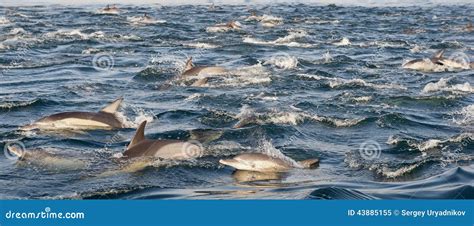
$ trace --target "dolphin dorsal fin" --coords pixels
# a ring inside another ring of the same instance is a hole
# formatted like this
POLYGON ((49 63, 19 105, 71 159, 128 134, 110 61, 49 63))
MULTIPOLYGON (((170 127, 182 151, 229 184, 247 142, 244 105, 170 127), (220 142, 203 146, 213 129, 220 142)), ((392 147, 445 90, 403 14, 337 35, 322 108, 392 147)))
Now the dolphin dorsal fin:
POLYGON ((121 104, 123 100, 123 97, 120 97, 114 101, 104 108, 100 110, 100 112, 109 113, 113 114, 116 113, 121 104))
POLYGON ((194 67, 192 59, 192 57, 189 57, 187 61, 186 60, 185 71, 192 69, 194 67))
POLYGON ((144 140, 145 140, 145 137, 144 132, 147 121, 145 119, 145 121, 141 123, 136 132, 134 136, 131 141, 127 147, 127 150, 144 140))
POLYGON ((443 55, 445 51, 444 49, 442 50, 440 50, 435 53, 432 57, 432 59, 442 59, 443 57, 443 55))

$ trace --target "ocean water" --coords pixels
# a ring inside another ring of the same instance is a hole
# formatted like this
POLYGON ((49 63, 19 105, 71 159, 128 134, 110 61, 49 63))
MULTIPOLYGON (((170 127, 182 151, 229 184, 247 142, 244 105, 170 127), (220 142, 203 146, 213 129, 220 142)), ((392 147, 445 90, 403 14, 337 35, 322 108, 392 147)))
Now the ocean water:
POLYGON ((266 5, 222 5, 211 11, 207 6, 120 5, 121 14, 102 14, 98 5, 74 6, 49 5, 45 6, 0 7, 0 146, 13 143, 38 156, 47 155, 46 161, 19 161, 6 154, 0 156, 0 199, 321 199, 474 199, 474 87, 473 70, 414 71, 402 68, 403 62, 418 58, 428 58, 438 50, 446 49, 446 57, 467 62, 472 61, 474 33, 466 27, 474 15, 473 4, 452 6, 372 7, 290 4, 266 5), (185 161, 167 161, 155 159, 142 170, 134 170, 119 158, 139 123, 147 119, 146 137, 187 140, 199 138, 203 146, 201 157, 185 161), (20 127, 47 115, 69 111, 97 111, 121 95, 125 99, 119 114, 127 128, 122 130, 48 133, 38 131, 20 131, 20 127), (275 155, 284 155, 296 160, 320 158, 320 167, 311 170, 295 169, 283 174, 266 174, 237 171, 219 164, 218 160, 246 152, 260 152, 275 155), (193 80, 178 77, 188 57, 193 57, 195 65, 218 65, 230 69, 225 75, 212 76, 202 86, 193 86, 193 80), (209 27, 231 20, 239 21, 241 30, 222 31, 209 27), (259 22, 250 18, 250 8, 257 12, 259 22), (146 22, 140 18, 145 12, 153 18, 146 22))

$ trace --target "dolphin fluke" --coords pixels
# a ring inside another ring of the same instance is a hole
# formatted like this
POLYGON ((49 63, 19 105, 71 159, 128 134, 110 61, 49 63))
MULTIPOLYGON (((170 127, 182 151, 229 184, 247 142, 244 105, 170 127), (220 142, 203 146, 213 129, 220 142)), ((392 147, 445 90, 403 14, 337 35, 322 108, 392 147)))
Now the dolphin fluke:
POLYGON ((115 114, 123 101, 123 97, 119 97, 119 98, 115 100, 107 106, 104 108, 99 111, 101 112, 115 114))
POLYGON ((147 123, 146 119, 145 121, 142 122, 138 128, 132 140, 128 146, 127 149, 129 149, 131 148, 145 139, 144 131, 147 123))

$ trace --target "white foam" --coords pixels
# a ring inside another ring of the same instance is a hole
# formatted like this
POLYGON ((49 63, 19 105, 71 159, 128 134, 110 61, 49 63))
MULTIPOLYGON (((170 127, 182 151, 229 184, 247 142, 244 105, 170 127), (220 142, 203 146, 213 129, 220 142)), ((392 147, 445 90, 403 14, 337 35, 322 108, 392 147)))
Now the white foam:
POLYGON ((474 125, 474 104, 472 104, 462 108, 460 111, 456 112, 454 112, 455 115, 459 115, 461 117, 453 119, 454 121, 454 123, 461 125, 474 125))
POLYGON ((186 98, 185 101, 191 101, 197 99, 198 99, 204 96, 204 94, 199 93, 195 93, 191 95, 186 98))
POLYGON ((283 46, 294 47, 309 48, 313 46, 312 44, 304 43, 297 42, 298 39, 305 37, 308 35, 306 31, 300 30, 293 30, 295 31, 290 31, 286 36, 278 38, 275 40, 271 41, 267 41, 261 40, 251 37, 244 37, 243 40, 244 43, 247 43, 259 45, 266 45, 283 46))
POLYGON ((143 16, 134 16, 130 17, 127 17, 127 21, 134 25, 145 24, 159 24, 166 23, 166 20, 157 20, 152 18, 148 18, 143 16))
POLYGON ((288 70, 286 69, 291 69, 296 68, 298 64, 298 60, 296 57, 288 55, 276 55, 278 56, 273 56, 269 59, 264 62, 263 65, 273 65, 277 67, 278 68, 288 70))
POLYGON ((14 28, 7 34, 12 35, 26 34, 29 32, 27 32, 22 28, 14 28))
POLYGON ((149 123, 153 121, 154 119, 154 114, 151 112, 145 111, 144 109, 123 103, 121 107, 125 109, 129 108, 135 113, 135 117, 132 119, 128 118, 125 114, 125 113, 120 111, 115 113, 116 116, 122 123, 126 128, 137 128, 142 122, 146 120, 149 123))
POLYGON ((388 178, 396 178, 402 176, 411 172, 420 166, 423 162, 419 162, 421 163, 417 163, 406 166, 400 167, 400 168, 395 170, 384 167, 378 170, 377 171, 385 177, 388 178))
POLYGON ((5 17, 0 17, 0 25, 5 25, 10 24, 10 21, 5 17))
POLYGON ((260 149, 262 153, 272 157, 280 159, 292 165, 293 167, 298 168, 304 168, 303 166, 294 160, 284 155, 281 151, 274 147, 271 141, 265 140, 261 140, 259 145, 259 149, 260 149))
POLYGON ((329 123, 337 127, 348 127, 356 125, 364 119, 344 119, 334 118, 323 116, 314 115, 306 112, 298 111, 280 111, 275 109, 269 112, 263 113, 257 113, 251 108, 247 105, 244 105, 241 110, 236 116, 239 120, 238 125, 245 125, 246 123, 269 124, 269 123, 276 124, 284 124, 297 125, 307 120, 329 123))
POLYGON ((344 86, 350 85, 354 85, 368 87, 378 89, 397 89, 406 90, 407 88, 401 85, 395 84, 376 84, 368 82, 364 81, 366 80, 355 78, 357 79, 349 79, 337 78, 325 77, 317 75, 303 74, 298 74, 298 76, 303 77, 310 78, 316 80, 322 80, 329 81, 329 86, 332 88, 338 88, 344 86))
POLYGON ((95 32, 88 34, 80 32, 82 31, 78 29, 69 30, 61 29, 60 30, 52 32, 49 32, 44 35, 47 38, 60 38, 77 37, 84 40, 88 40, 94 38, 104 38, 105 36, 104 32, 100 31, 95 32))
POLYGON ((183 45, 195 48, 210 49, 212 49, 220 47, 219 45, 209 44, 211 43, 204 43, 199 42, 195 43, 187 43, 183 44, 183 45))
POLYGON ((462 84, 457 84, 450 86, 449 86, 448 82, 453 78, 441 78, 439 81, 426 84, 422 91, 422 93, 429 93, 441 91, 446 91, 456 93, 474 93, 474 88, 469 84, 471 83, 466 82, 462 84))
POLYGON ((338 42, 333 43, 333 45, 338 46, 347 46, 351 45, 351 44, 350 40, 346 37, 343 38, 343 39, 338 42))

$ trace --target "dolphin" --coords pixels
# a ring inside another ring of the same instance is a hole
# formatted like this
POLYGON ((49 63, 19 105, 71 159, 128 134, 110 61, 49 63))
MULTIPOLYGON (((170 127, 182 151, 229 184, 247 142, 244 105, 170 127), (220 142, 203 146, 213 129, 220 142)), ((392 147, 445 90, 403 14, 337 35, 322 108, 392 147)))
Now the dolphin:
POLYGON ((412 60, 402 65, 403 68, 422 71, 444 71, 449 69, 454 70, 465 70, 474 68, 474 64, 467 62, 461 62, 448 58, 444 58, 444 54, 445 50, 440 50, 429 59, 418 59, 412 60))
POLYGON ((295 165, 285 160, 260 153, 247 153, 245 154, 241 154, 231 159, 222 159, 218 162, 224 165, 230 166, 239 170, 253 171, 262 172, 284 172, 288 171, 293 168, 302 168, 309 169, 316 168, 319 164, 319 159, 309 159, 296 162, 300 165, 295 167, 295 165))
POLYGON ((242 29, 242 25, 237 21, 229 21, 231 22, 217 24, 213 26, 207 27, 206 30, 208 32, 226 32, 230 30, 240 30, 242 29))
POLYGON ((403 68, 408 69, 424 71, 431 71, 436 67, 442 67, 445 65, 439 61, 442 59, 445 50, 441 50, 437 52, 429 59, 418 59, 412 60, 407 62, 402 65, 403 68))
POLYGON ((144 132, 147 121, 143 121, 137 130, 134 136, 123 155, 124 158, 150 157, 174 160, 183 160, 196 158, 202 156, 203 152, 203 147, 199 143, 190 141, 170 140, 154 140, 145 138, 144 132))
POLYGON ((186 77, 191 76, 210 75, 214 75, 223 74, 227 72, 226 68, 214 66, 194 66, 193 61, 191 56, 187 61, 185 67, 184 72, 180 75, 186 77))
POLYGON ((57 156, 40 149, 26 151, 22 148, 14 145, 7 145, 6 150, 8 150, 9 154, 10 155, 17 158, 17 164, 25 164, 38 166, 49 169, 58 170, 77 170, 86 168, 86 163, 84 161, 76 159, 68 159, 63 157, 57 156))
POLYGON ((65 112, 51 115, 40 119, 32 124, 23 127, 20 129, 25 130, 39 129, 48 130, 75 129, 83 130, 92 129, 110 129, 125 128, 121 121, 117 118, 116 113, 122 102, 124 98, 120 97, 98 112, 65 112))

